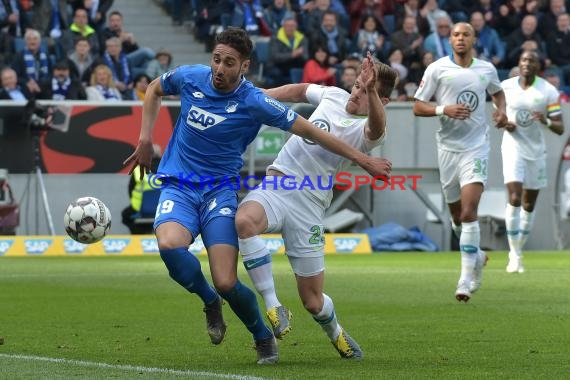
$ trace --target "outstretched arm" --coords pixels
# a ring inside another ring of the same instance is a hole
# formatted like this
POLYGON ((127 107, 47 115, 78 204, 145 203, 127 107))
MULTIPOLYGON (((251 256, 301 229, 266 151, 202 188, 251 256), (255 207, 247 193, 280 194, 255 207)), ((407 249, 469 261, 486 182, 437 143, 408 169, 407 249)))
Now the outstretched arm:
POLYGON ((161 100, 164 95, 159 77, 151 82, 147 89, 143 105, 141 129, 138 144, 133 154, 124 161, 123 166, 133 164, 129 172, 130 175, 137 166, 141 166, 140 175, 141 181, 145 174, 151 172, 151 163, 153 154, 152 137, 152 132, 160 110, 161 104, 161 100))
POLYGON ((289 131, 294 134, 313 141, 331 152, 341 156, 357 164, 373 176, 389 176, 391 169, 391 162, 383 158, 369 156, 339 139, 332 134, 324 131, 322 129, 314 127, 309 121, 299 115, 289 131))
POLYGON ((306 94, 307 89, 310 84, 304 83, 299 84, 289 84, 274 88, 268 89, 263 90, 266 95, 273 97, 273 98, 282 102, 307 103, 308 101, 306 94))
POLYGON ((377 84, 377 80, 378 70, 374 64, 371 53, 369 51, 362 64, 362 70, 360 77, 362 83, 365 87, 369 105, 368 118, 365 127, 365 131, 366 137, 370 140, 376 140, 384 136, 386 128, 386 118, 384 106, 390 99, 381 99, 376 88, 377 84))

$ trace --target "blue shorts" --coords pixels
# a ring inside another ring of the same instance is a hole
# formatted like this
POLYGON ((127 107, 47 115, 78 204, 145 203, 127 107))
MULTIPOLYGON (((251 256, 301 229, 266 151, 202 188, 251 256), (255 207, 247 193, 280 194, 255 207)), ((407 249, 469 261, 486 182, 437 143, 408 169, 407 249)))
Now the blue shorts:
POLYGON ((177 222, 190 231, 194 240, 200 233, 206 248, 216 244, 227 244, 238 247, 238 240, 235 225, 235 216, 237 208, 237 192, 227 186, 212 189, 208 188, 202 189, 186 186, 182 188, 175 185, 162 188, 154 223, 155 230, 161 224, 167 222, 177 222))

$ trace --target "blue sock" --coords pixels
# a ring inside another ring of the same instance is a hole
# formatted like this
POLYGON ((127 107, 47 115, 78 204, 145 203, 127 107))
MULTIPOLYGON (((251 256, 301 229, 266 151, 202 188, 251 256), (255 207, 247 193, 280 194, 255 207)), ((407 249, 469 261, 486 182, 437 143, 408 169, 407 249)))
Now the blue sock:
POLYGON ((198 295, 206 305, 216 300, 217 294, 216 290, 209 284, 202 273, 200 263, 198 259, 184 247, 174 249, 160 250, 160 256, 168 269, 171 278, 187 290, 198 295))
POLYGON ((235 285, 235 286, 227 292, 220 292, 220 294, 228 303, 234 312, 244 324, 249 331, 253 334, 255 340, 264 339, 273 336, 272 332, 265 324, 259 308, 255 294, 238 280, 235 285))

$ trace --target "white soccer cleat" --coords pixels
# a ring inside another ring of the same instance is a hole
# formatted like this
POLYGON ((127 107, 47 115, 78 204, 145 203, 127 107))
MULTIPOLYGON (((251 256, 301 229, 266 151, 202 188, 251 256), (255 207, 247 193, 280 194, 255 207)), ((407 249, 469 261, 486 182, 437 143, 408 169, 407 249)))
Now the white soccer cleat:
POLYGON ((468 302, 471 297, 471 292, 467 282, 459 282, 456 289, 455 296, 457 300, 457 301, 461 302, 462 301, 466 303, 468 302))
POLYGON ((516 252, 509 252, 509 261, 506 270, 509 273, 524 273, 524 267, 522 263, 522 256, 517 255, 516 252))
POLYGON ((482 282, 482 276, 484 267, 488 261, 488 257, 483 250, 479 249, 477 255, 477 259, 475 267, 473 271, 473 277, 469 289, 471 293, 475 293, 476 291, 480 289, 482 282))

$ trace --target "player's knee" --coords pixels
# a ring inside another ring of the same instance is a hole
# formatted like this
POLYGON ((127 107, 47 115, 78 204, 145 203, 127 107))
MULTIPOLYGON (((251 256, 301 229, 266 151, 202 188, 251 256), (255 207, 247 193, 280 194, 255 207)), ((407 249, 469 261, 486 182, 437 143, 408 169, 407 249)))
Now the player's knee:
POLYGON ((235 218, 236 230, 240 239, 245 239, 257 235, 257 224, 252 216, 246 212, 242 212, 238 211, 235 218))
POLYGON ((306 297, 305 296, 302 300, 304 308, 310 313, 314 315, 320 313, 323 308, 324 303, 322 297, 318 297, 317 294, 306 297))
POLYGON ((222 294, 226 294, 226 293, 231 291, 235 286, 237 281, 237 278, 233 276, 223 276, 225 277, 221 277, 217 278, 215 277, 214 276, 213 281, 214 286, 218 293, 222 294))
POLYGON ((513 192, 509 194, 509 204, 510 204, 515 207, 520 207, 521 205, 521 196, 518 194, 513 192))

